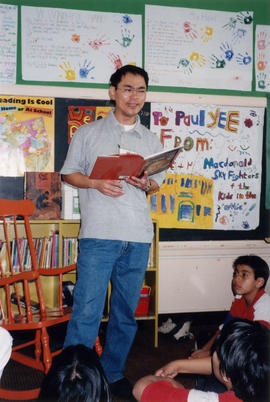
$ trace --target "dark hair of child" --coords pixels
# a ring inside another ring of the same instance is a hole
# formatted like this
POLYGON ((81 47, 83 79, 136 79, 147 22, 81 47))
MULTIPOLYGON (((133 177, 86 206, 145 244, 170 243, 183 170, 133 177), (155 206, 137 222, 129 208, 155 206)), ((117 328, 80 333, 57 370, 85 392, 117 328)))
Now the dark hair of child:
POLYGON ((215 349, 220 363, 220 371, 230 379, 232 384, 234 393, 237 397, 245 402, 269 402, 270 356, 270 333, 268 329, 258 322, 237 319, 231 321, 224 326, 217 340, 215 349))
POLYGON ((111 402, 111 396, 108 383, 99 360, 98 356, 95 351, 83 345, 76 345, 65 348, 58 356, 54 358, 53 363, 41 386, 41 391, 39 397, 39 401, 76 402, 111 402))

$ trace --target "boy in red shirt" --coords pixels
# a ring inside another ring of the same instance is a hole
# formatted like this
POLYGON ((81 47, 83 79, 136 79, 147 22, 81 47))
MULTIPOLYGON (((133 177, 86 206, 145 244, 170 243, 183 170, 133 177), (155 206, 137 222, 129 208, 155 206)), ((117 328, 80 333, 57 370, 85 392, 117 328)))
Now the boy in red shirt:
MULTIPOLYGON (((269 275, 269 266, 261 257, 254 255, 245 255, 243 256, 239 256, 233 263, 233 272, 232 287, 235 297, 230 310, 224 323, 226 323, 235 318, 247 319, 251 321, 259 321, 269 329, 270 329, 270 296, 264 291, 269 275)), ((190 358, 198 358, 210 356, 211 348, 219 332, 219 330, 202 348, 193 352, 190 358)))
POLYGON ((200 359, 188 360, 178 360, 171 362, 157 371, 155 376, 147 376, 137 381, 133 389, 133 394, 138 401, 143 402, 219 402, 238 402, 242 401, 247 402, 269 402, 269 382, 270 366, 269 362, 270 356, 269 330, 260 323, 246 320, 232 320, 225 325, 218 337, 212 359, 210 356, 200 359), (190 365, 193 365, 193 369, 202 374, 209 374, 213 371, 217 379, 226 386, 227 392, 220 394, 212 392, 206 392, 193 389, 189 390, 184 388, 181 383, 177 382, 173 378, 180 373, 194 372, 190 369, 190 365), (199 367, 203 360, 204 364, 199 367))

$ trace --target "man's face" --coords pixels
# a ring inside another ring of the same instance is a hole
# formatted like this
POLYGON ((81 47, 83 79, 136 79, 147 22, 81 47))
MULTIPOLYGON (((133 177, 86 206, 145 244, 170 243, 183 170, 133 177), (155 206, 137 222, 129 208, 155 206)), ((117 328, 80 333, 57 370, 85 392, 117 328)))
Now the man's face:
POLYGON ((127 74, 123 76, 116 88, 111 86, 109 91, 111 99, 115 101, 115 116, 119 123, 124 124, 133 124, 136 120, 136 116, 142 108, 144 104, 146 96, 146 84, 144 78, 140 75, 135 75, 131 73, 127 73, 127 74))

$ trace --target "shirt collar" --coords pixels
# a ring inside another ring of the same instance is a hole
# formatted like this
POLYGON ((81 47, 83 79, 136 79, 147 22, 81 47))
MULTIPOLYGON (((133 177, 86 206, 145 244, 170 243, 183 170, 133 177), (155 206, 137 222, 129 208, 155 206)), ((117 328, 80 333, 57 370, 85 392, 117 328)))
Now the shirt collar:
MULTIPOLYGON (((140 137, 144 136, 143 135, 143 129, 141 124, 139 115, 137 115, 136 118, 136 124, 133 130, 131 131, 137 131, 135 132, 139 134, 140 137)), ((121 126, 119 122, 117 120, 114 115, 114 112, 115 108, 113 108, 110 112, 108 116, 108 117, 112 119, 114 125, 119 127, 121 126)))

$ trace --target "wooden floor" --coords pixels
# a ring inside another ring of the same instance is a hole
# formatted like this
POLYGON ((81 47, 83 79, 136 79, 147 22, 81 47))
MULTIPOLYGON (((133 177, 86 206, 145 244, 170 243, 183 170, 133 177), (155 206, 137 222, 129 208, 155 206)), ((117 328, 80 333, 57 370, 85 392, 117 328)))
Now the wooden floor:
MULTIPOLYGON (((194 348, 194 340, 188 339, 178 341, 171 335, 159 334, 159 345, 156 349, 153 344, 154 340, 153 321, 138 321, 138 331, 126 363, 126 368, 125 375, 133 385, 139 378, 145 375, 152 374, 160 367, 171 360, 187 357, 194 348)), ((41 383, 44 375, 39 371, 28 368, 20 364, 10 360, 5 369, 1 381, 2 388, 15 389, 37 388, 41 383)), ((192 321, 191 330, 195 335, 196 339, 200 338, 201 343, 210 338, 217 327, 223 320, 224 313, 211 315, 207 313, 195 316, 194 321, 192 321)), ((186 388, 194 386, 194 376, 190 375, 185 375, 178 378, 186 388)), ((55 344, 62 344, 65 333, 65 328, 63 327, 56 332, 52 334, 55 344)), ((187 319, 186 315, 170 315, 175 322, 180 325, 187 319)), ((101 328, 100 335, 102 341, 106 329, 105 324, 101 328)), ((161 323, 167 320, 168 316, 162 315, 159 319, 161 323)), ((119 400, 114 399, 113 402, 118 402, 119 400)))

